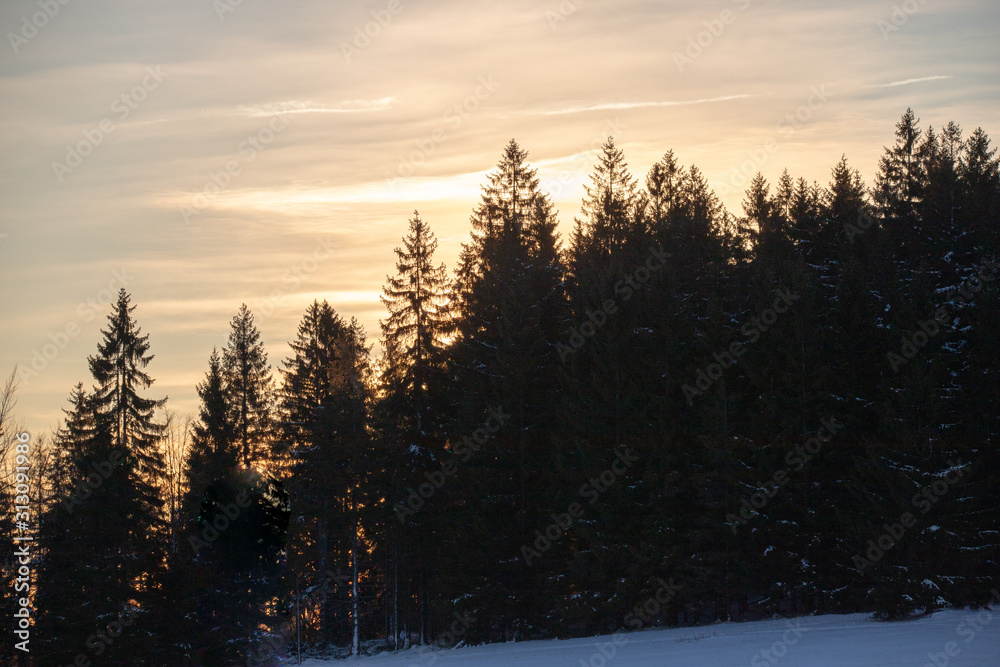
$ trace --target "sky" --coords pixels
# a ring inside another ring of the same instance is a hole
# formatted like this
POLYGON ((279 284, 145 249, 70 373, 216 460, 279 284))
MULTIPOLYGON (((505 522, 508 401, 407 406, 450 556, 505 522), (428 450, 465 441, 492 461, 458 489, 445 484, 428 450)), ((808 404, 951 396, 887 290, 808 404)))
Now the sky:
POLYGON ((994 139, 1000 134, 1000 4, 993 0, 821 1, 759 0, 664 1, 560 0, 525 1, 337 0, 4 0, 0 11, 0 273, 0 375, 19 370, 18 414, 29 431, 45 433, 58 427, 72 386, 93 383, 87 367, 119 287, 131 293, 135 318, 150 342, 151 398, 164 398, 177 414, 193 413, 212 347, 224 347, 232 318, 243 302, 252 308, 276 375, 306 306, 324 298, 345 318, 358 317, 379 355, 380 292, 415 208, 441 241, 437 258, 453 269, 486 177, 511 137, 521 144, 558 210, 562 236, 566 239, 602 143, 612 135, 638 180, 670 149, 684 166, 697 165, 731 213, 740 214, 743 191, 758 170, 773 184, 784 170, 824 186, 841 155, 871 184, 884 146, 893 144, 894 123, 911 106, 925 128, 956 121, 967 135, 980 126, 994 139))

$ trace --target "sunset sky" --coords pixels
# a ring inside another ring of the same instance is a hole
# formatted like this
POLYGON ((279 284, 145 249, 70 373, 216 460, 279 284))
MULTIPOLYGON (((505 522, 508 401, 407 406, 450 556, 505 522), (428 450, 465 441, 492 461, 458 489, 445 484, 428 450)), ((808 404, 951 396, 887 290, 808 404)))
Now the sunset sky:
POLYGON ((655 2, 624 0, 466 2, 419 0, 356 2, 305 0, 5 0, 0 9, 5 44, 0 47, 0 146, 0 372, 7 376, 17 364, 41 369, 20 383, 19 414, 32 432, 57 428, 69 391, 78 380, 91 385, 86 358, 94 352, 113 296, 123 282, 137 305, 134 315, 151 342, 152 397, 169 396, 171 410, 193 413, 212 347, 225 345, 231 318, 244 301, 255 313, 272 365, 278 366, 308 302, 326 298, 343 317, 357 316, 375 343, 384 311, 378 297, 415 207, 441 240, 439 259, 452 269, 486 176, 512 137, 522 145, 556 205, 565 239, 601 143, 613 134, 640 183, 651 165, 672 148, 682 165, 698 165, 729 210, 739 215, 743 190, 758 169, 773 183, 783 170, 825 184, 842 153, 870 184, 883 146, 892 144, 894 123, 911 106, 925 128, 957 121, 967 135, 978 126, 1000 141, 1000 3, 992 0, 655 2))

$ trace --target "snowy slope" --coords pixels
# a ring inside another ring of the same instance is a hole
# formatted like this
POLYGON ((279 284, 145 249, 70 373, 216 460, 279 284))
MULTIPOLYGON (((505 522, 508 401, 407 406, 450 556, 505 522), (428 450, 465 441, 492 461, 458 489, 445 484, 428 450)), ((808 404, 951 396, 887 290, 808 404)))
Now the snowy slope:
MULTIPOLYGON (((866 614, 808 617, 790 620, 719 624, 701 627, 643 631, 612 636, 502 644, 420 653, 418 649, 350 661, 360 667, 473 667, 605 667, 662 667, 668 665, 687 667, 771 666, 792 667, 876 667, 884 666, 931 667, 1000 667, 1000 612, 950 611, 906 622, 887 623, 873 622, 866 614)), ((303 663, 314 667, 335 665, 343 662, 310 660, 303 663)))

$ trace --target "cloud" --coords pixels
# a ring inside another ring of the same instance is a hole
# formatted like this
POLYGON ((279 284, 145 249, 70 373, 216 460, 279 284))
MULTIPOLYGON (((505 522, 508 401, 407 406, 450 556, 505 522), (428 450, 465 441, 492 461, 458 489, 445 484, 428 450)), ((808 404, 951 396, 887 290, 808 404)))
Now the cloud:
MULTIPOLYGON (((474 202, 478 197, 487 171, 442 176, 397 178, 365 182, 342 186, 312 186, 292 185, 283 187, 230 189, 209 197, 206 209, 229 210, 266 210, 287 214, 329 211, 344 205, 372 203, 441 201, 451 199, 474 202)), ((157 197, 153 200, 156 205, 171 209, 184 205, 190 205, 191 192, 172 192, 157 197)))
POLYGON ((908 85, 914 83, 954 78, 952 75, 935 75, 925 77, 909 79, 882 84, 868 85, 862 87, 866 88, 884 88, 908 85))
POLYGON ((332 106, 324 106, 308 101, 288 101, 262 105, 246 106, 239 106, 239 115, 250 118, 256 118, 287 114, 322 113, 358 113, 390 109, 397 98, 390 96, 372 100, 360 99, 348 100, 332 106))
POLYGON ((514 115, 518 116, 541 115, 546 116, 572 114, 592 111, 615 110, 622 110, 640 108, 685 106, 726 101, 756 97, 756 95, 748 94, 738 94, 718 97, 678 101, 651 101, 631 102, 609 103, 579 106, 575 106, 539 111, 527 111, 514 115))

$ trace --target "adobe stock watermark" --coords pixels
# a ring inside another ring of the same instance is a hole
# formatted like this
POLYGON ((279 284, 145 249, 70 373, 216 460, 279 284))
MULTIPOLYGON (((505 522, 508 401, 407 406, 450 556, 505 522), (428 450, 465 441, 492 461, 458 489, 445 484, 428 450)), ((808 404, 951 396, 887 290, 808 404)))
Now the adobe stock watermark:
POLYGON ((232 12, 243 3, 244 0, 213 0, 212 5, 220 21, 224 21, 227 13, 228 14, 232 12))
POLYGON ((427 137, 414 140, 416 148, 405 155, 398 155, 399 161, 395 174, 388 173, 387 178, 390 188, 395 188, 401 179, 412 176, 420 166, 424 165, 440 144, 448 140, 454 131, 460 128, 466 120, 488 100, 502 84, 494 79, 492 74, 485 76, 480 76, 477 84, 472 93, 450 106, 442 115, 442 124, 434 128, 427 137))
MULTIPOLYGON (((911 512, 904 512, 896 523, 883 523, 885 532, 869 541, 864 555, 858 554, 852 558, 852 563, 861 574, 879 562, 885 554, 895 546, 909 530, 915 527, 917 517, 911 512)), ((920 510, 921 515, 926 514, 950 491, 951 487, 959 483, 964 473, 962 461, 954 462, 948 459, 949 469, 941 473, 941 478, 922 489, 912 497, 911 504, 920 510)))
POLYGON ((549 9, 545 11, 545 17, 552 31, 557 30, 559 25, 567 20, 567 19, 578 11, 583 3, 583 0, 561 0, 555 10, 549 9))
MULTIPOLYGON (((626 626, 635 630, 639 630, 654 619, 666 605, 670 603, 683 588, 683 583, 675 583, 673 576, 668 581, 657 577, 659 588, 644 602, 636 604, 630 612, 626 614, 623 620, 626 626)), ((611 642, 594 644, 595 650, 587 659, 579 659, 579 667, 605 667, 617 654, 618 649, 629 642, 629 638, 624 628, 618 628, 611 636, 611 642)))
MULTIPOLYGON (((33 348, 30 362, 26 364, 18 364, 18 379, 26 385, 48 367, 49 363, 56 359, 62 351, 66 349, 72 339, 78 336, 82 330, 79 320, 71 320, 61 329, 47 334, 49 342, 44 344, 41 349, 33 348)), ((127 287, 128 283, 135 278, 124 269, 120 271, 111 271, 112 277, 105 288, 98 291, 96 295, 77 305, 75 312, 84 323, 90 323, 97 317, 99 312, 112 303, 117 296, 118 289, 127 287)))
POLYGON ((814 85, 810 87, 809 94, 804 103, 784 115, 775 122, 774 129, 777 137, 769 137, 759 148, 747 151, 748 157, 739 167, 723 172, 718 188, 719 194, 732 194, 745 186, 746 182, 762 169, 772 155, 780 149, 781 140, 787 140, 812 119, 815 112, 825 105, 833 94, 825 83, 818 86, 814 85))
POLYGON ((907 23, 910 17, 917 13, 921 7, 928 0, 906 0, 900 5, 893 4, 891 13, 888 22, 884 19, 878 20, 876 24, 882 36, 884 41, 888 41, 890 33, 899 31, 901 27, 907 23))
POLYGON ((385 8, 377 10, 371 10, 370 14, 373 19, 362 26, 355 26, 354 37, 351 43, 341 41, 340 48, 343 56, 349 62, 363 50, 369 46, 375 38, 379 36, 385 28, 389 26, 395 16, 402 12, 404 8, 400 0, 389 0, 385 8))
POLYGON ((106 460, 92 464, 94 472, 78 479, 68 498, 64 499, 61 504, 67 513, 73 514, 75 506, 81 505, 83 501, 89 498, 110 476, 114 469, 123 459, 123 451, 115 449, 106 460))
POLYGON ((14 433, 12 441, 18 441, 15 447, 16 457, 16 474, 12 483, 8 482, 8 493, 12 492, 15 512, 13 528, 16 528, 17 534, 12 536, 12 541, 18 548, 14 550, 11 560, 11 574, 13 575, 13 558, 17 558, 17 577, 12 581, 15 592, 22 593, 26 596, 17 599, 17 611, 13 614, 15 628, 13 632, 21 641, 14 644, 15 648, 26 653, 30 653, 31 607, 29 596, 31 579, 32 556, 30 548, 35 536, 30 535, 32 520, 30 472, 31 464, 31 436, 28 432, 14 433))
POLYGON ((41 11, 36 12, 29 17, 24 15, 21 20, 22 24, 18 32, 8 31, 7 36, 15 55, 19 54, 20 48, 25 45, 32 39, 61 11, 61 7, 68 5, 71 0, 38 0, 37 4, 41 11))
POLYGON ((333 249, 337 248, 330 236, 326 238, 319 240, 310 254, 304 259, 297 262, 285 272, 281 279, 285 286, 282 290, 273 290, 266 300, 255 306, 255 310, 259 313, 261 319, 268 317, 273 314, 278 306, 284 299, 290 291, 297 289, 307 277, 317 271, 321 263, 325 261, 331 257, 333 249))
MULTIPOLYGON (((749 499, 745 497, 741 499, 739 513, 730 513, 725 516, 726 523, 736 535, 739 527, 747 524, 749 520, 759 515, 759 513, 790 479, 788 470, 780 469, 773 473, 771 479, 765 482, 756 482, 759 490, 750 495, 749 499)), ((784 460, 795 472, 799 471, 821 451, 824 444, 829 442, 845 426, 833 417, 820 419, 822 427, 802 445, 798 445, 787 453, 784 460)))
MULTIPOLYGON (((426 481, 418 485, 417 490, 407 486, 408 495, 406 499, 395 504, 394 511, 401 524, 405 524, 408 517, 415 515, 436 492, 451 478, 457 475, 458 466, 451 460, 441 461, 441 469, 433 472, 425 471, 424 476, 426 481)), ((512 415, 503 413, 502 407, 488 409, 489 416, 480 428, 475 429, 471 436, 466 435, 450 449, 451 453, 466 464, 488 439, 500 430, 512 415)))
POLYGON ((577 178, 578 174, 587 172, 591 169, 593 156, 600 150, 608 137, 620 136, 624 127, 618 116, 611 120, 605 120, 602 130, 593 137, 590 142, 579 146, 558 177, 541 182, 541 190, 549 194, 550 200, 556 201, 562 194, 577 178))
POLYGON ((789 620, 785 623, 788 628, 779 640, 775 641, 770 647, 763 649, 753 656, 750 661, 751 667, 768 667, 776 664, 787 654, 790 647, 796 644, 809 629, 802 627, 803 618, 789 620))
MULTIPOLYGON (((560 540, 574 523, 583 516, 585 508, 580 502, 572 502, 562 514, 551 514, 552 522, 543 531, 535 529, 536 538, 532 543, 533 549, 527 544, 522 545, 521 552, 527 565, 531 566, 534 559, 538 558, 560 540)), ((601 494, 605 493, 619 481, 639 458, 625 449, 617 452, 615 459, 609 467, 581 486, 578 492, 581 498, 588 499, 588 505, 594 505, 599 499, 601 494)))
POLYGON ((456 610, 452 614, 453 620, 448 628, 439 633, 433 645, 429 644, 422 645, 417 651, 417 655, 425 660, 425 664, 429 666, 437 662, 438 656, 434 647, 456 645, 477 620, 468 610, 461 615, 456 610))
POLYGON ((729 368, 737 364, 739 359, 746 351, 748 346, 753 344, 776 323, 780 314, 784 314, 799 297, 785 288, 779 288, 770 308, 765 309, 757 316, 742 326, 741 333, 748 338, 745 342, 733 341, 726 350, 712 354, 715 361, 697 371, 694 386, 683 384, 682 389, 689 406, 693 405, 693 399, 706 393, 715 382, 719 380, 729 368))
POLYGON ((624 303, 629 301, 639 289, 649 282, 652 276, 666 265, 666 261, 671 255, 663 252, 662 247, 649 250, 649 255, 644 264, 635 269, 631 274, 625 276, 614 285, 614 292, 616 299, 608 298, 595 310, 586 310, 587 320, 577 327, 571 327, 568 331, 568 343, 558 342, 556 348, 562 363, 565 363, 567 357, 584 347, 588 339, 593 338, 596 334, 619 309, 618 302, 624 303))
POLYGON ((117 130, 116 120, 120 123, 126 121, 139 104, 146 100, 149 94, 158 88, 168 74, 162 71, 160 65, 145 67, 146 73, 139 84, 115 98, 110 106, 110 110, 115 116, 115 120, 109 117, 101 119, 95 128, 82 130, 83 139, 73 145, 67 145, 64 162, 52 161, 51 166, 59 183, 83 163, 84 159, 93 153, 96 148, 102 144, 106 136, 117 130))
POLYGON ((609 662, 615 658, 620 647, 628 643, 629 639, 623 630, 620 628, 611 635, 611 640, 607 642, 594 644, 595 651, 586 660, 582 658, 578 659, 578 664, 582 667, 605 667, 609 662))
POLYGON ((854 244, 856 238, 860 236, 875 224, 876 220, 865 211, 861 210, 858 215, 857 223, 845 222, 843 225, 843 230, 849 241, 854 244))
MULTIPOLYGON (((956 633, 963 639, 965 644, 971 644, 982 631, 992 622, 995 612, 987 608, 979 610, 975 615, 968 614, 956 628, 956 633)), ((963 649, 956 641, 950 641, 945 644, 942 651, 927 654, 929 660, 921 667, 946 667, 951 663, 951 659, 959 656, 963 649)), ((986 607, 1000 605, 1000 590, 995 589, 991 591, 993 597, 986 605, 986 607)))
MULTIPOLYGON (((283 644, 293 636, 295 631, 295 618, 283 622, 279 627, 276 635, 268 634, 264 641, 252 647, 248 654, 246 663, 247 667, 264 667, 264 662, 278 656, 284 648, 283 644)), ((299 599, 299 603, 306 608, 322 605, 327 599, 333 582, 332 590, 335 592, 340 584, 349 587, 351 583, 350 577, 343 574, 335 574, 329 569, 325 572, 323 581, 317 586, 311 586, 299 599)))
MULTIPOLYGON (((951 320, 949 313, 943 308, 938 308, 934 314, 934 319, 918 322, 919 330, 902 337, 902 344, 899 352, 891 351, 887 353, 887 360, 894 372, 898 373, 900 368, 916 357, 919 353, 951 320)), ((957 289, 958 295, 956 300, 959 305, 964 305, 972 300, 974 295, 981 291, 985 283, 990 282, 995 279, 999 264, 988 261, 979 266, 977 275, 965 279, 957 289)))
POLYGON ((185 224, 189 224, 192 217, 199 215, 201 211, 209 206, 212 198, 218 195, 230 185, 235 177, 242 173, 243 167, 254 160, 258 154, 266 150, 270 143, 287 128, 289 122, 286 116, 272 116, 265 127, 261 128, 256 134, 250 135, 236 147, 241 160, 235 159, 227 161, 223 168, 210 174, 209 179, 198 193, 192 195, 190 205, 180 205, 179 212, 185 224))
MULTIPOLYGON (((123 634, 125 629, 132 625, 137 617, 133 608, 126 606, 117 616, 115 620, 109 622, 103 630, 89 636, 84 645, 93 652, 95 656, 100 656, 123 634)), ((74 664, 83 664, 80 658, 85 654, 81 653, 76 656, 74 664)))
MULTIPOLYGON (((729 9, 724 9, 719 14, 717 18, 701 22, 705 29, 699 32, 694 36, 688 38, 688 43, 683 53, 675 50, 672 55, 673 61, 678 71, 682 73, 685 67, 694 63, 704 52, 714 44, 715 40, 724 33, 726 26, 735 22, 738 14, 729 9)), ((737 5, 739 11, 745 11, 749 6, 752 0, 732 0, 733 4, 737 5)))

